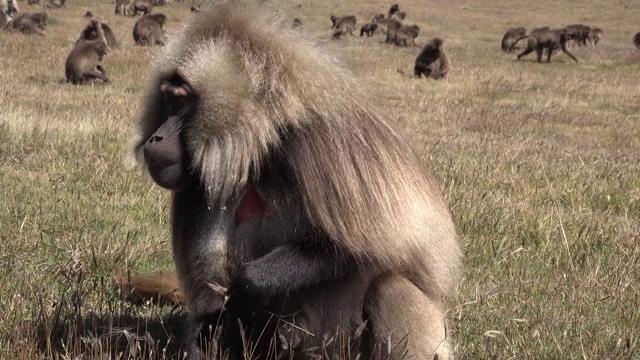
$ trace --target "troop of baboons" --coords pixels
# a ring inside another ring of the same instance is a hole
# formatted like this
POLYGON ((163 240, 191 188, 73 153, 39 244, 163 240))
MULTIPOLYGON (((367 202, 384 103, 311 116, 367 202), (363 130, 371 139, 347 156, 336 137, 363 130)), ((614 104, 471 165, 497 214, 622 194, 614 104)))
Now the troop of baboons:
POLYGON ((517 60, 535 51, 537 55, 537 61, 542 63, 542 56, 546 48, 547 52, 547 62, 550 62, 552 54, 561 49, 568 56, 577 63, 577 59, 569 50, 570 41, 579 46, 586 46, 588 43, 595 47, 600 41, 604 33, 602 29, 581 24, 573 24, 562 28, 556 29, 552 29, 548 27, 542 27, 534 29, 528 35, 524 27, 509 28, 503 37, 502 42, 502 50, 505 52, 511 52, 515 50, 518 42, 523 39, 527 39, 527 45, 523 52, 518 55, 517 60))

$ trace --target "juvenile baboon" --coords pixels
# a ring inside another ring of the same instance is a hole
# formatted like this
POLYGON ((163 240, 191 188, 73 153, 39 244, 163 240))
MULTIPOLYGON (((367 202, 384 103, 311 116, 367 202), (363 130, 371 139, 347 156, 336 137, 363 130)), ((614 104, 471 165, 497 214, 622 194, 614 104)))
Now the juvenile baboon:
POLYGON ((34 13, 24 12, 16 15, 5 27, 7 30, 12 31, 20 32, 26 34, 36 34, 42 36, 46 35, 41 31, 45 29, 48 16, 46 12, 34 13))
POLYGON ((353 31, 355 30, 357 20, 355 16, 351 15, 350 16, 336 17, 332 15, 331 18, 333 24, 332 28, 336 29, 333 34, 332 38, 337 39, 344 35, 348 34, 353 35, 353 31))
POLYGON ((387 18, 391 18, 394 13, 399 11, 399 5, 397 4, 393 4, 390 8, 388 12, 387 18))
POLYGON ((596 46, 602 38, 603 34, 603 30, 599 28, 592 28, 589 32, 587 39, 587 40, 591 45, 596 46))
POLYGON ((378 26, 377 24, 369 23, 371 24, 366 24, 361 27, 360 34, 361 37, 365 34, 369 37, 373 35, 378 26))
POLYGON ((133 37, 136 44, 142 46, 164 45, 164 39, 163 26, 166 21, 166 16, 163 14, 157 13, 159 14, 152 14, 144 15, 135 23, 133 31, 133 37))
POLYGON ((80 84, 96 78, 108 83, 110 82, 103 67, 99 64, 106 53, 107 55, 107 44, 100 40, 95 40, 91 41, 83 41, 77 44, 67 57, 65 68, 65 75, 67 80, 75 84, 80 84))
POLYGON ((113 31, 107 24, 99 22, 98 20, 92 19, 88 25, 84 28, 76 42, 76 45, 82 41, 100 40, 104 42, 112 49, 117 48, 118 44, 113 31))
POLYGON ((93 15, 91 11, 87 11, 85 14, 85 17, 92 18, 93 18, 93 15))
POLYGON ((577 45, 581 46, 585 46, 587 43, 588 36, 591 29, 590 27, 582 24, 574 24, 566 27, 569 39, 574 41, 577 45))
POLYGON ((523 27, 517 27, 515 28, 509 28, 503 37, 502 42, 502 51, 507 52, 512 52, 515 48, 516 43, 522 39, 527 38, 526 29, 523 27))
POLYGON ((402 26, 403 25, 399 22, 395 20, 390 19, 388 23, 387 30, 386 44, 387 43, 393 44, 396 42, 397 32, 402 26))
POLYGON ((398 29, 396 33, 395 44, 396 46, 411 47, 416 47, 415 39, 418 35, 420 31, 419 25, 405 25, 398 29))
POLYGON ((556 48, 561 48, 564 53, 576 62, 578 62, 574 55, 570 53, 566 45, 566 44, 571 38, 570 32, 565 28, 561 29, 552 30, 544 29, 537 29, 529 35, 528 40, 527 48, 521 53, 517 57, 518 60, 534 51, 537 53, 537 61, 541 62, 542 56, 544 49, 547 49, 547 61, 549 64, 552 54, 556 48))
POLYGON ((640 49, 640 32, 639 32, 635 34, 632 40, 633 44, 639 49, 640 49))
POLYGON ((302 21, 300 19, 296 18, 293 21, 292 28, 295 29, 302 29, 303 27, 302 21))
POLYGON ((400 22, 406 18, 406 12, 402 11, 396 11, 391 15, 391 19, 395 20, 400 22))
MULTIPOLYGON (((198 360, 206 355, 203 344, 220 325, 225 336, 214 350, 230 352, 231 358, 242 358, 244 340, 284 347, 300 356, 321 354, 330 359, 354 349, 366 359, 389 352, 384 358, 447 359, 452 355, 451 339, 446 330, 443 298, 451 293, 458 277, 461 255, 452 218, 434 180, 428 175, 394 119, 360 81, 323 49, 306 41, 298 32, 282 27, 268 9, 244 8, 237 2, 216 2, 194 16, 157 59, 133 149, 155 182, 173 192, 171 216, 174 258, 190 317, 188 357, 198 360), (263 320, 276 317, 276 327, 263 330, 263 320), (338 328, 345 337, 332 338, 338 328)), ((263 349, 259 345, 253 353, 257 359, 263 349)))
POLYGON ((417 78, 421 78, 423 74, 426 78, 441 79, 446 79, 448 73, 450 69, 450 62, 443 48, 443 40, 436 37, 431 40, 428 44, 426 44, 417 57, 415 62, 414 71, 414 76, 417 78))

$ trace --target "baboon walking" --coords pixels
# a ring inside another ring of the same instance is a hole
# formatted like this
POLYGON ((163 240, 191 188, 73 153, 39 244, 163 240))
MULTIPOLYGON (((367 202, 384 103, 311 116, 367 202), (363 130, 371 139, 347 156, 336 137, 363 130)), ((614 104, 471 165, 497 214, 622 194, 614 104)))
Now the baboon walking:
POLYGON ((517 57, 518 60, 534 51, 536 51, 538 62, 542 62, 542 57, 544 49, 547 49, 547 63, 549 63, 552 55, 556 48, 561 48, 564 53, 577 63, 578 61, 572 53, 567 49, 567 41, 571 39, 570 32, 566 29, 546 30, 548 29, 538 29, 529 35, 528 40, 527 48, 521 53, 517 57))
POLYGON ((411 47, 416 47, 415 39, 418 35, 420 31, 419 25, 410 25, 412 26, 405 25, 398 29, 397 33, 396 31, 395 44, 396 46, 411 47))
POLYGON ((83 41, 77 44, 67 57, 65 68, 65 75, 67 80, 75 84, 80 84, 96 78, 108 83, 110 82, 109 78, 106 76, 106 72, 100 64, 101 60, 107 53, 107 44, 100 40, 94 40, 90 41, 83 41))
POLYGON ((355 30, 357 21, 356 17, 352 15, 348 16, 338 17, 332 15, 330 18, 333 24, 332 28, 335 30, 332 36, 333 39, 339 39, 343 35, 349 34, 353 36, 353 31, 355 30))
POLYGON ((377 24, 369 23, 371 24, 366 24, 361 27, 360 34, 361 37, 365 34, 369 37, 373 35, 378 26, 377 24))
POLYGON ((232 358, 242 358, 247 345, 255 344, 253 358, 264 357, 271 347, 292 352, 300 358, 318 355, 335 360, 358 352, 363 359, 382 358, 448 359, 453 356, 442 299, 452 292, 458 277, 461 253, 452 219, 442 195, 398 125, 355 75, 343 68, 326 50, 309 43, 297 32, 273 19, 270 10, 241 6, 239 1, 214 3, 191 17, 181 33, 177 34, 156 61, 133 150, 157 184, 172 191, 171 217, 174 258, 191 320, 188 331, 188 355, 190 359, 217 358, 227 351, 232 358), (215 341, 218 324, 225 336, 215 341), (206 354, 209 340, 215 353, 206 354))

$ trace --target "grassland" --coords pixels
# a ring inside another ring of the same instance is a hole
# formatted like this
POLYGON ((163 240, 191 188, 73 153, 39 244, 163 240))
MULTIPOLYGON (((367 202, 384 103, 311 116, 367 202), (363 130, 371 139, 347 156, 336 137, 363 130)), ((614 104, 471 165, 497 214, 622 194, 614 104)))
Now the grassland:
MULTIPOLYGON (((449 324, 459 358, 582 359, 640 359, 640 77, 640 52, 631 45, 631 36, 640 30, 640 1, 408 0, 399 3, 408 13, 407 22, 420 24, 422 31, 416 42, 422 44, 435 35, 443 38, 454 68, 446 82, 420 81, 398 74, 397 68, 410 73, 418 49, 403 49, 382 45, 379 38, 349 38, 328 45, 357 72, 387 93, 387 101, 438 181, 452 210, 466 257, 463 277, 450 303, 449 324), (561 26, 579 22, 600 27, 606 32, 600 46, 571 49, 581 62, 576 64, 563 54, 555 55, 551 64, 537 64, 533 54, 521 61, 500 52, 500 37, 509 26, 561 26)), ((139 171, 126 167, 125 156, 147 82, 148 65, 160 48, 134 47, 131 32, 135 19, 115 16, 110 0, 69 0, 65 9, 51 10, 45 37, 0 33, 0 358, 137 358, 173 356, 185 315, 178 309, 148 307, 136 308, 118 301, 111 290, 110 270, 115 263, 138 272, 172 267, 168 218, 169 194, 156 186, 139 171), (64 60, 87 21, 83 16, 88 9, 113 28, 121 45, 102 61, 113 83, 76 86, 64 82, 64 60)), ((302 19, 309 36, 329 37, 329 14, 353 14, 362 22, 389 7, 389 2, 301 1, 290 3, 287 12, 302 19)), ((176 32, 189 14, 190 1, 156 9, 168 16, 167 32, 176 32)), ((23 11, 41 11, 39 7, 20 2, 23 11)))

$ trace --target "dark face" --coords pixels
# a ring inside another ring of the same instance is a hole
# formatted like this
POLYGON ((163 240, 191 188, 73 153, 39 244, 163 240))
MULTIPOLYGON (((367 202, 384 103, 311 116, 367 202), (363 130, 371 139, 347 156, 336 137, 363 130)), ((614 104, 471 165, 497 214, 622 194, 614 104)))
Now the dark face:
POLYGON ((194 109, 194 98, 189 86, 181 80, 163 82, 159 89, 163 95, 163 120, 162 124, 144 145, 143 152, 152 179, 160 186, 173 191, 180 191, 188 187, 191 177, 188 167, 189 159, 186 153, 183 130, 185 124, 194 109))

